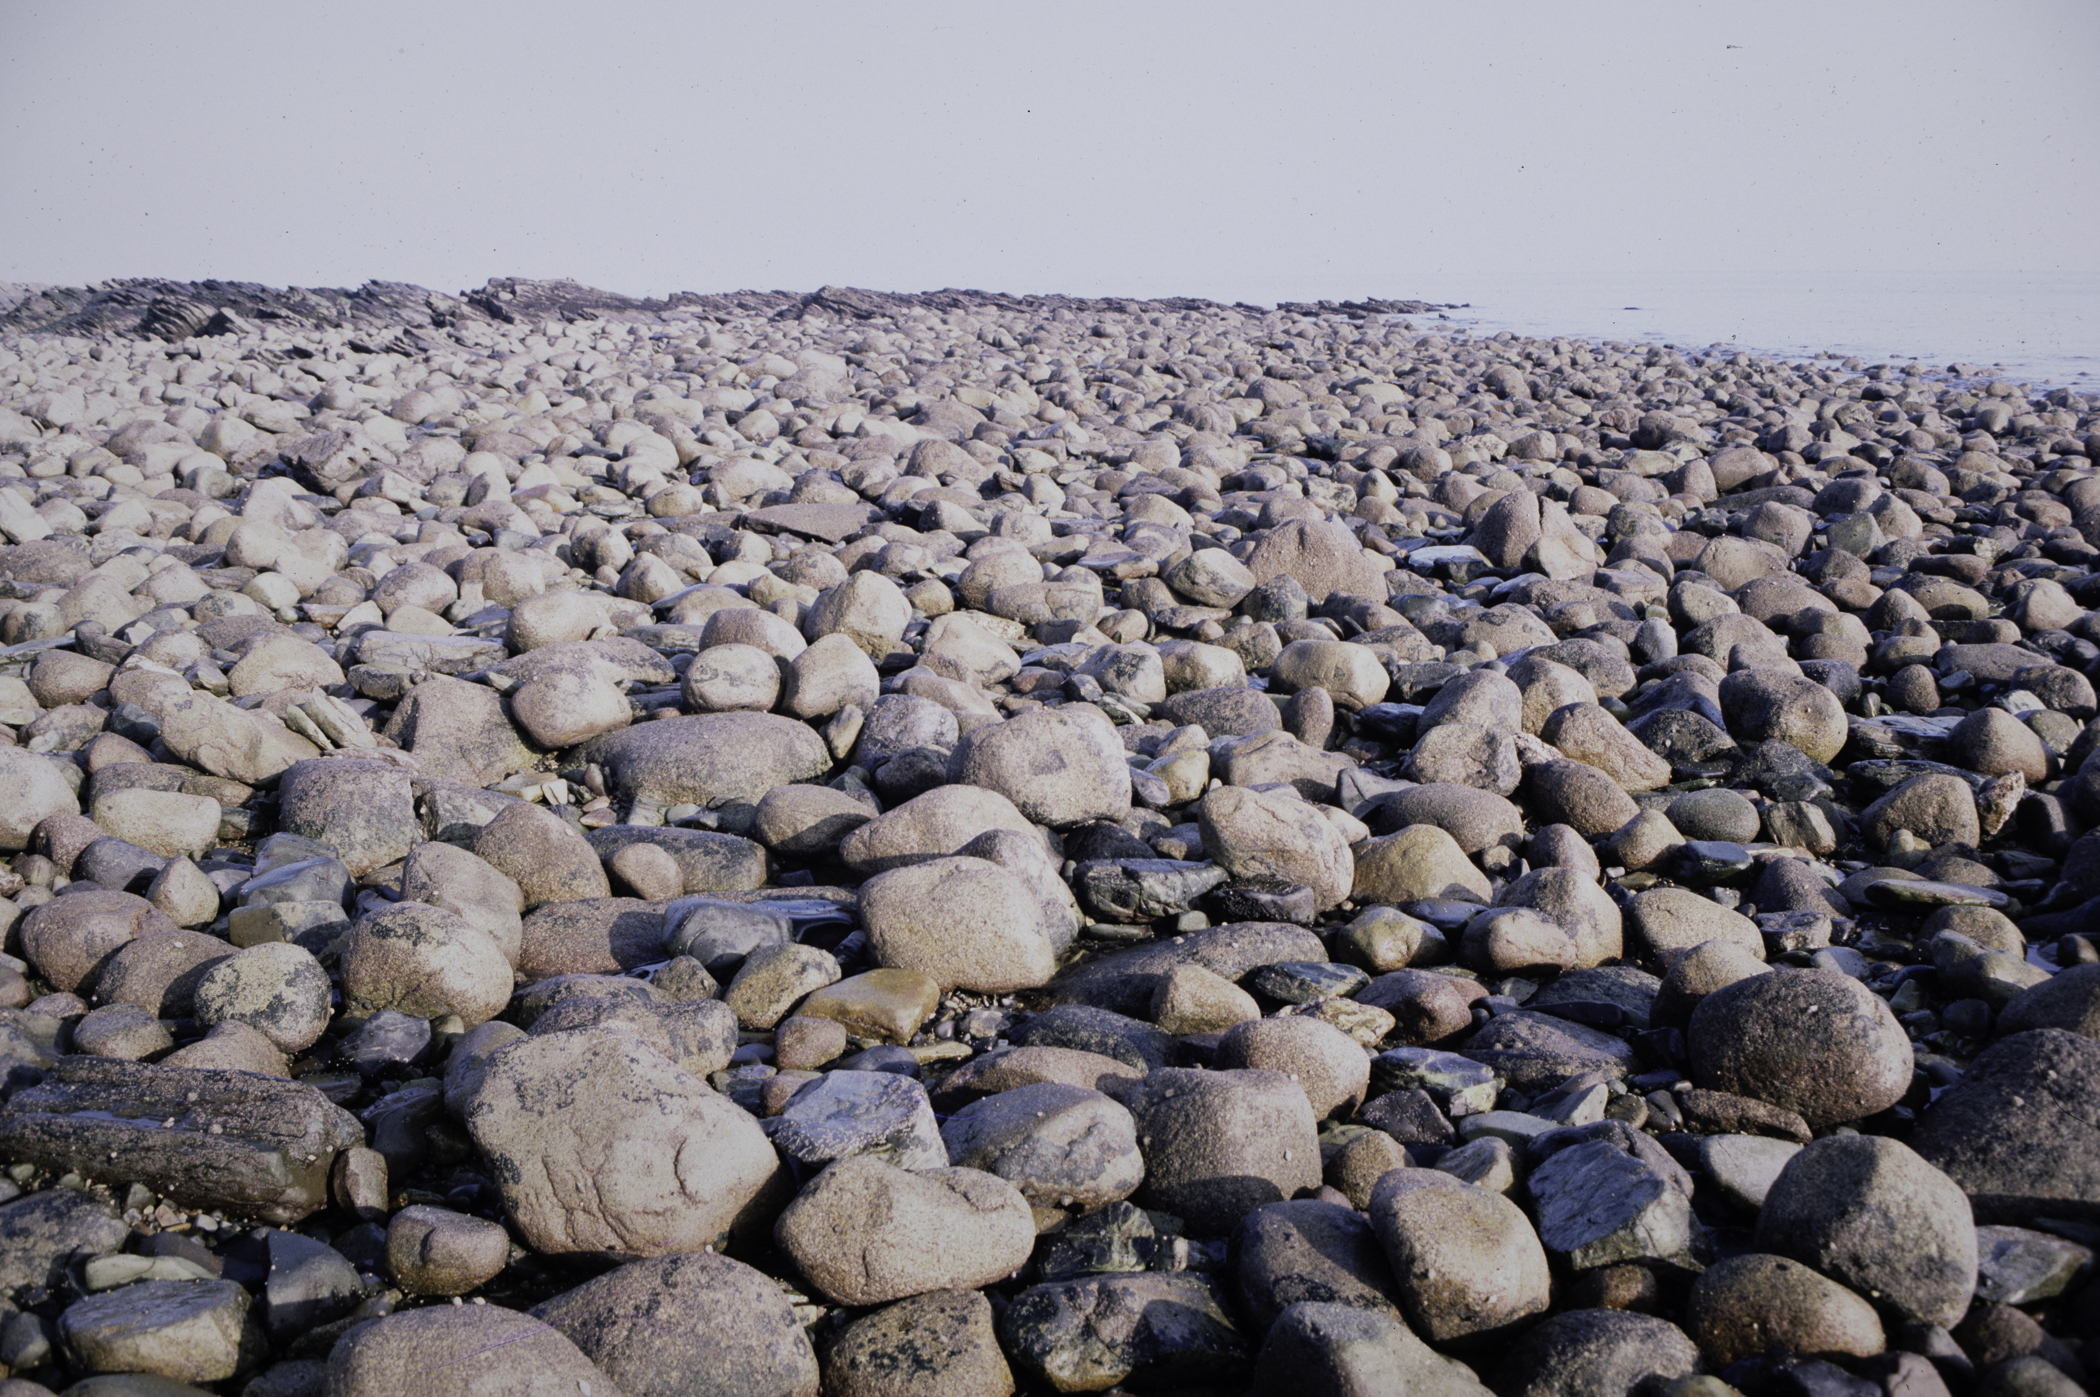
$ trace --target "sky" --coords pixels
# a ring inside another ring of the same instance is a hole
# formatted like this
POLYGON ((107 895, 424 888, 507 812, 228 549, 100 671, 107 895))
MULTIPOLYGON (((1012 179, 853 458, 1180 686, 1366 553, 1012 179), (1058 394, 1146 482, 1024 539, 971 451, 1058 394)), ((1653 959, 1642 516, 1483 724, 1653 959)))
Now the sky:
POLYGON ((0 0, 0 280, 71 284, 137 274, 336 286, 380 278, 462 290, 495 275, 562 276, 630 293, 851 285, 1277 300, 1374 296, 1455 300, 1516 278, 1830 271, 2100 277, 2100 5, 2090 0, 1797 0, 1546 3, 1093 3, 493 4, 209 0, 197 5, 0 0))

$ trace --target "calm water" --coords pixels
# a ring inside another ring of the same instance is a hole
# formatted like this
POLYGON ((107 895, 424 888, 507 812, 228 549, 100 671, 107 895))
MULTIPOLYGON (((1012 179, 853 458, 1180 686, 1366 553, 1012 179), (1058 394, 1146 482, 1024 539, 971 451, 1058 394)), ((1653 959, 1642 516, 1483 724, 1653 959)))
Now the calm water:
POLYGON ((1831 351, 1875 361, 1917 358, 1939 368, 1960 361, 1994 376, 2100 393, 2100 275, 1979 274, 1933 278, 1871 272, 1790 275, 1740 274, 1571 279, 1531 276, 1506 278, 1495 284, 1409 292, 1426 298, 1471 301, 1470 309, 1449 311, 1451 321, 1477 331, 1672 343, 1687 348, 1727 342, 1755 352, 1792 356, 1831 351))

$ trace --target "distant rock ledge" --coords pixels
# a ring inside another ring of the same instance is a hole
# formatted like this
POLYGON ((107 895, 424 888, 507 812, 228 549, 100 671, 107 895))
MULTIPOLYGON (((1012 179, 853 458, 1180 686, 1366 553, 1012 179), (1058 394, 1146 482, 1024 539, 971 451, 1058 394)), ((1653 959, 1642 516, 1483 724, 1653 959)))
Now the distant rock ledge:
MULTIPOLYGON (((661 298, 631 297, 565 280, 494 278, 478 289, 450 295, 407 283, 372 280, 357 288, 274 288, 255 283, 126 278, 76 288, 0 282, 0 332, 150 338, 171 341, 275 326, 290 330, 349 330, 387 340, 397 333, 446 329, 462 322, 608 319, 632 322, 663 322, 760 314, 781 320, 820 316, 835 320, 874 320, 927 311, 983 310, 1134 314, 1219 308, 1221 303, 1195 298, 1152 299, 1015 295, 954 288, 922 293, 895 293, 829 286, 808 293, 748 290, 715 294, 680 292, 661 298)), ((1283 304, 1275 308, 1286 312, 1371 315, 1432 313, 1447 308, 1423 301, 1368 300, 1283 304)), ((1241 310, 1268 311, 1242 303, 1241 310)))

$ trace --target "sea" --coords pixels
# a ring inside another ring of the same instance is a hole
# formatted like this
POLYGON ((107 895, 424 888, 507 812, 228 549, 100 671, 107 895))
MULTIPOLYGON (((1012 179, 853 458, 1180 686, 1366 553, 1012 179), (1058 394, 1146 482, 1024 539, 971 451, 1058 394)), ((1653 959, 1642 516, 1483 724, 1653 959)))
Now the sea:
POLYGON ((1872 272, 1823 273, 1630 274, 1617 277, 1514 275, 1450 287, 1420 287, 1406 293, 1429 300, 1466 302, 1423 327, 1447 323, 1483 336, 1506 330, 1524 335, 1671 345, 1687 350, 1722 345, 1764 355, 1798 359, 1826 353, 1871 364, 1919 361, 1932 368, 1962 365, 1963 376, 2000 378, 2044 389, 2061 387, 2100 395, 2100 274, 1983 273, 1928 276, 1872 272))

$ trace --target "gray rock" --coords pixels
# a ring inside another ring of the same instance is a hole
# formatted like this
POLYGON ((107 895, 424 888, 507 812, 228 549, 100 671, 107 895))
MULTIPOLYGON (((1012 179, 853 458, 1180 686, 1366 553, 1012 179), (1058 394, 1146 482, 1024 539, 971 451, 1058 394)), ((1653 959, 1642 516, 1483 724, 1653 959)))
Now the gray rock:
POLYGON ((1033 827, 1012 801, 997 792, 967 785, 952 785, 933 788, 867 820, 845 837, 839 846, 841 859, 858 873, 874 874, 961 852, 966 845, 991 830, 1006 829, 1033 835, 1033 827))
POLYGON ((1705 943, 1720 941, 1762 961, 1766 947, 1756 925, 1750 919, 1703 896, 1684 888, 1655 888, 1636 894, 1628 908, 1628 918, 1641 943, 1665 968, 1675 963, 1676 959, 1705 943))
POLYGON ((1383 1052, 1371 1062, 1370 1087, 1375 1096, 1410 1090, 1422 1090, 1443 1114, 1455 1118, 1492 1110, 1503 1081, 1494 1068, 1461 1054, 1416 1047, 1402 1047, 1383 1052))
POLYGON ((1265 1334, 1288 1307, 1304 1302, 1344 1305, 1400 1319, 1398 1288, 1375 1231, 1360 1213, 1335 1203, 1299 1199, 1267 1205, 1247 1214, 1233 1234, 1231 1249, 1237 1294, 1251 1333, 1265 1334))
POLYGON ((781 1214, 773 1232, 778 1243, 817 1289, 838 1304, 873 1305, 931 1291, 984 1286, 1014 1274, 1027 1259, 1035 1241, 1035 1224, 1028 1203, 1012 1185, 983 1171, 953 1167, 912 1172, 867 1155, 832 1163, 781 1214))
POLYGON ((141 1182, 182 1207, 218 1210, 280 1224, 295 1222, 328 1203, 328 1175, 338 1152, 365 1143, 363 1126, 311 1086, 250 1074, 69 1057, 56 1066, 39 1085, 16 1093, 0 1112, 0 1155, 108 1182, 141 1182))
POLYGON ((600 764, 612 785, 624 794, 667 806, 682 803, 709 805, 731 800, 757 801, 775 786, 818 778, 831 769, 831 757, 816 731, 792 719, 764 713, 708 713, 647 723, 594 738, 574 750, 573 759, 600 764))
MULTIPOLYGON (((531 765, 535 756, 505 715, 502 698, 488 686, 434 675, 417 683, 400 703, 382 731, 385 737, 416 756, 422 777, 480 787, 494 783, 508 773, 531 765)), ((365 664, 373 663, 369 634, 363 643, 365 664)), ((470 662, 459 672, 476 667, 470 662)))
POLYGON ((498 1223, 428 1205, 413 1205, 396 1212, 387 1224, 385 1251, 389 1275, 410 1294, 449 1296, 470 1293, 498 1275, 508 1263, 511 1245, 508 1232, 498 1223))
POLYGON ((31 834, 44 819, 55 814, 79 815, 80 803, 74 787, 61 776, 56 762, 18 747, 0 748, 0 787, 14 793, 0 817, 0 853, 18 853, 28 848, 31 834))
POLYGON ((1349 896, 1354 878, 1354 864, 1346 838, 1313 806, 1301 800, 1225 785, 1206 794, 1197 807, 1205 853, 1232 878, 1242 881, 1272 879, 1303 884, 1313 890, 1315 906, 1323 911, 1349 896))
POLYGON ((268 1335, 281 1346, 307 1331, 344 1316, 365 1298, 364 1286, 354 1266, 336 1249, 299 1233, 279 1230, 270 1232, 267 1242, 269 1273, 264 1286, 262 1313, 268 1335))
MULTIPOLYGON (((360 919, 352 928, 341 955, 341 984, 346 1012, 363 1017, 388 1008, 425 1019, 455 1013, 470 1026, 494 1018, 510 999, 512 966, 490 934, 455 914, 423 903, 390 903, 360 919)), ((231 960, 208 974, 221 975, 231 960)), ((258 946, 243 956, 268 949, 258 946)))
POLYGON ((1389 834, 1413 824, 1431 824, 1450 834, 1464 852, 1472 856, 1498 844, 1513 843, 1521 838, 1524 821, 1517 805, 1495 793, 1469 786, 1448 784, 1423 784, 1378 797, 1367 808, 1359 806, 1355 813, 1370 826, 1374 834, 1389 834))
MULTIPOLYGON (((835 957, 813 946, 792 943, 764 948, 747 957, 721 995, 739 1025, 756 1030, 777 1027, 806 995, 839 981, 843 974, 835 957)), ((660 993, 665 985, 668 969, 656 977, 660 993)))
POLYGON ((665 960, 663 941, 665 904, 626 898, 600 898, 542 905, 523 920, 517 972, 531 979, 581 974, 613 976, 665 960))
POLYGON ((542 807, 521 803, 504 808, 476 834, 471 851, 519 885, 528 905, 608 897, 610 885, 598 854, 568 823, 542 807))
POLYGON ((797 1091, 780 1114, 764 1125, 777 1150, 806 1170, 816 1170, 836 1160, 865 1155, 911 1170, 938 1168, 950 1159, 924 1087, 915 1080, 889 1072, 831 1071, 797 1091))
POLYGON ((630 1397, 678 1397, 699 1390, 731 1397, 817 1397, 819 1372, 810 1340, 779 1287, 770 1278, 739 1261, 712 1254, 685 1254, 632 1262, 548 1300, 530 1312, 574 1344, 630 1397))
POLYGON ((313 1046, 327 1029, 331 1012, 331 986, 327 972, 310 952, 287 942, 264 942, 217 961, 198 981, 193 995, 196 1021, 208 1028, 226 1022, 241 1022, 263 1034, 279 1050, 290 1054, 313 1046))
POLYGON ((2039 1029, 2062 1029, 2090 1039, 2100 1039, 2100 965, 2071 965, 2021 993, 2004 1006, 1998 1016, 1997 1029, 2002 1037, 2039 1029))
POLYGON ((1684 1377, 1696 1371, 1700 1354, 1690 1338, 1668 1321, 1648 1315, 1609 1309, 1575 1309, 1553 1316, 1526 1333, 1497 1365, 1493 1382, 1496 1393, 1524 1397, 1614 1397, 1641 1389, 1644 1384, 1684 1377))
POLYGON ((1514 1089, 1535 1094, 1583 1072, 1598 1072, 1611 1078, 1624 1077, 1636 1068, 1632 1047, 1619 1037, 1570 1021, 1527 1010, 1498 1015, 1466 1042, 1460 1054, 1491 1069, 1514 1089))
POLYGON ((0 1290, 10 1292, 30 1286, 58 1289, 70 1268, 79 1261, 119 1251, 130 1233, 109 1203, 79 1189, 53 1188, 0 1205, 0 1290))
POLYGON ((1975 1058, 1960 1081, 1943 1091, 1925 1112, 1910 1143, 1920 1156, 1954 1181, 1968 1197, 1978 1221, 2020 1223, 2042 1215, 2100 1221, 2100 1043, 2057 1028, 2044 1028, 2004 1037, 1975 1058))
POLYGON ((1702 1229, 1692 1215, 1690 1198, 1645 1161, 1600 1140, 1557 1151, 1532 1170, 1527 1180, 1537 1214, 1539 1235, 1549 1254, 1573 1271, 1626 1263, 1696 1267, 1707 1249, 1702 1229))
POLYGON ((1215 1065, 1226 1068, 1253 1068, 1286 1073, 1299 1083, 1317 1119, 1346 1115, 1363 1101, 1369 1082, 1369 1064, 1358 1042, 1331 1024, 1306 1015, 1253 1020, 1233 1026, 1219 1040, 1215 1065))
POLYGON ((1147 1169, 1140 1201, 1183 1217, 1196 1232, 1224 1232, 1256 1207, 1297 1196, 1301 1190, 1319 1187, 1321 1166, 1315 1123, 1305 1093, 1284 1074, 1257 1070, 1202 1071, 1163 1069, 1152 1072, 1127 1100, 1147 1169))
POLYGON ((151 932, 176 930, 173 923, 144 899, 125 892, 90 891, 53 898, 28 913, 19 924, 20 946, 25 956, 54 989, 65 992, 94 993, 97 976, 106 958, 136 936, 151 932))
POLYGON ((1055 968, 1055 949, 1039 910, 1042 904, 1022 877, 988 860, 953 856, 895 869, 870 879, 860 890, 860 911, 878 962, 885 967, 919 971, 932 977, 945 989, 961 988, 982 993, 1002 993, 1038 987, 1049 980, 1055 968))
POLYGON ((409 772, 385 761, 332 758, 300 762, 287 769, 278 781, 281 798, 279 829, 327 841, 355 876, 360 876, 403 858, 424 839, 422 825, 415 812, 409 772))
POLYGON ((1899 1141, 1873 1136, 1830 1136, 1808 1145, 1790 1160, 1768 1194, 1755 1231, 1757 1249, 1799 1260, 1869 1299, 1882 1312, 1899 1320, 1952 1325, 1966 1312, 1977 1279, 1977 1238, 1967 1201, 1954 1181, 1899 1141))
POLYGON ((508 961, 515 965, 520 954, 525 896, 515 881, 469 851, 433 840, 418 844, 407 856, 402 874, 401 901, 431 905, 453 913, 488 934, 508 961))
POLYGON ((1686 1326, 1708 1364, 1718 1368, 1772 1350, 1805 1355, 1865 1358, 1881 1353, 1888 1342, 1873 1307, 1850 1291, 1797 1262, 1769 1255, 1750 1254, 1726 1258, 1702 1273, 1692 1287, 1686 1311, 1686 1326))
POLYGON ((1160 940, 1133 950, 1091 960, 1072 969, 1053 983, 1051 993, 1061 1000, 1091 1005, 1127 1015, 1147 1015, 1161 984, 1176 966, 1196 965, 1225 980, 1236 982, 1261 965, 1323 959, 1326 951, 1318 937, 1304 928, 1280 923, 1231 923, 1160 940))
POLYGON ((252 1310, 249 1295, 238 1283, 223 1280, 193 1281, 154 1280, 87 1297, 69 1306, 59 1318, 59 1334, 81 1368, 89 1373, 139 1373, 192 1383, 226 1380, 259 1362, 267 1348, 261 1324, 252 1310))
POLYGON ((1403 1392, 1426 1397, 1485 1397, 1488 1391, 1464 1365, 1441 1355, 1416 1338, 1403 1322, 1374 1311, 1336 1303, 1302 1302, 1285 1309, 1270 1328, 1255 1365, 1251 1391, 1261 1397, 1361 1397, 1403 1392))
POLYGON ((1092 710, 1040 708, 1026 711, 1004 722, 972 729, 956 746, 951 765, 951 779, 1004 794, 1032 822, 1062 828, 1096 819, 1119 820, 1131 809, 1130 773, 1114 730, 1092 710))
POLYGON ((1009 1181, 1037 1209, 1088 1212, 1130 1196, 1143 1180, 1144 1168, 1130 1111, 1097 1090, 1048 1081, 1012 1088, 963 1107, 939 1127, 951 1165, 982 1170, 1009 1181))
POLYGON ((489 1056, 467 1098, 464 1121, 495 1174, 508 1214, 528 1243, 543 1252, 615 1251, 647 1256, 721 1245, 726 1237, 763 1227, 781 1178, 780 1161, 752 1117, 626 1031, 605 1026, 512 1041, 489 1056))
POLYGON ((1056 1005, 1015 1027, 1009 1037, 1020 1046, 1074 1050, 1124 1063, 1141 1074, 1167 1064, 1173 1052, 1173 1040, 1151 1024, 1107 1010, 1079 1004, 1056 1005))
POLYGON ((1702 1087, 1750 1097, 1798 1112, 1812 1127, 1867 1117, 1896 1103, 1909 1088, 1913 1066, 1912 1045, 1885 1002, 1857 981, 1833 971, 1782 968, 1736 981, 1704 997, 1692 1014, 1687 1032, 1693 1079, 1702 1087))
POLYGON ((991 1305, 980 1291, 954 1290, 909 1297, 852 1322, 828 1347, 824 1367, 826 1391, 842 1397, 886 1397, 931 1381, 945 1397, 1009 1397, 1013 1390, 1013 1377, 998 1344, 991 1305))
POLYGON ((573 1397, 621 1390, 556 1328, 529 1316, 493 1304, 459 1307, 441 1306, 402 1311, 351 1329, 337 1342, 329 1357, 328 1397, 388 1397, 410 1391, 432 1397, 573 1397))
POLYGON ((1802 1147, 1793 1141, 1746 1135, 1724 1134, 1700 1137, 1698 1148, 1701 1171, 1723 1199, 1743 1212, 1754 1213, 1760 1209, 1784 1167, 1802 1147))
POLYGON ((1372 1191, 1368 1213, 1393 1270, 1403 1310, 1411 1326, 1437 1345, 1486 1347, 1519 1331, 1549 1304, 1550 1271, 1538 1236, 1518 1206, 1500 1194, 1434 1170, 1398 1169, 1382 1177, 1372 1191))
POLYGON ((691 956, 717 977, 727 979, 747 957, 761 948, 783 945, 794 941, 793 919, 761 903, 740 903, 705 897, 679 898, 666 910, 663 949, 672 956, 691 956))
POLYGON ((1568 969, 1585 969, 1619 957, 1625 950, 1622 911, 1598 885, 1595 877, 1570 867, 1536 868, 1511 882, 1498 899, 1498 906, 1533 909, 1560 927, 1575 945, 1568 969))
POLYGON ((1247 1359, 1245 1341, 1209 1282, 1198 1274, 1146 1274, 1091 1277, 1032 1286, 1017 1296, 1000 1319, 999 1330, 1009 1359, 1027 1380, 1058 1391, 1104 1391, 1126 1381, 1169 1386, 1230 1381, 1243 1373, 1247 1359))
POLYGON ((1979 1259, 1977 1298, 1989 1303, 2019 1306, 2028 1305, 2060 1295, 2090 1273, 2094 1260, 2094 1250, 2063 1237, 2019 1227, 1992 1225, 1977 1228, 1979 1259))

